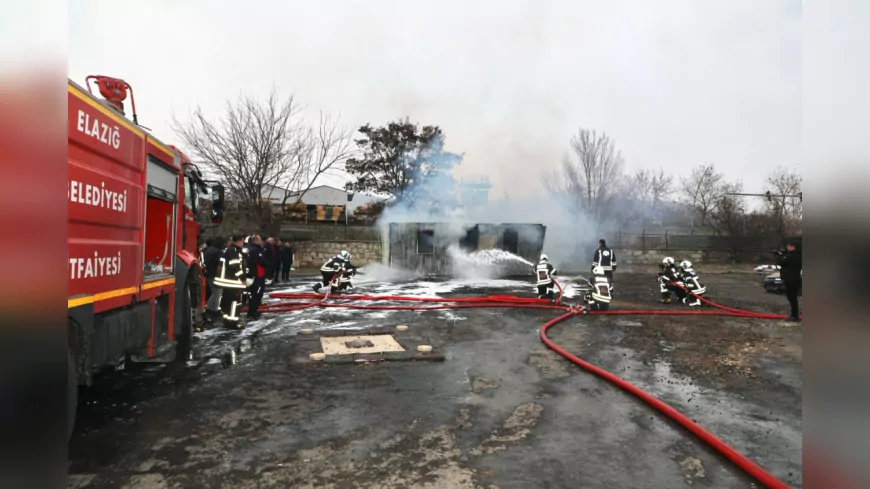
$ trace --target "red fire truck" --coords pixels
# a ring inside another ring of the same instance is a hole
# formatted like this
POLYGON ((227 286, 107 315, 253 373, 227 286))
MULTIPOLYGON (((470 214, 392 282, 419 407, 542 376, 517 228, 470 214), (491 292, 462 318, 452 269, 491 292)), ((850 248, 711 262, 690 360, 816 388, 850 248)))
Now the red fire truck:
POLYGON ((167 361, 176 358, 189 358, 193 325, 201 319, 204 291, 198 248, 201 225, 196 219, 198 195, 212 195, 211 222, 221 222, 224 189, 217 184, 210 188, 195 165, 177 148, 163 143, 138 124, 132 89, 125 81, 105 76, 88 76, 84 87, 68 80, 68 427, 72 434, 79 386, 91 385, 93 371, 120 361, 167 361), (132 121, 124 116, 124 103, 129 91, 132 108, 132 121), (90 92, 93 85, 99 88, 100 98, 90 92))

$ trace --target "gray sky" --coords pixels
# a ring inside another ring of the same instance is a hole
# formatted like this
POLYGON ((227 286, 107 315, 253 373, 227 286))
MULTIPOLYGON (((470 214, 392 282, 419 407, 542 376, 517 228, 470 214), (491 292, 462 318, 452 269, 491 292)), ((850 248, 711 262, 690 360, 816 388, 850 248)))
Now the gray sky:
POLYGON ((467 154, 458 176, 490 176, 498 196, 505 190, 520 197, 541 189, 540 173, 557 165, 568 148, 569 137, 581 126, 608 132, 621 148, 629 169, 662 167, 680 176, 701 162, 715 162, 730 179, 742 178, 748 191, 760 191, 765 174, 778 165, 795 167, 801 155, 801 4, 797 0, 643 1, 458 1, 422 2, 341 0, 337 2, 188 0, 126 0, 126 12, 117 16, 118 0, 69 3, 69 76, 80 83, 88 73, 122 77, 134 86, 140 122, 169 144, 178 142, 169 128, 169 112, 185 113, 196 104, 219 117, 224 101, 243 91, 262 95, 272 86, 295 94, 311 109, 340 113, 347 125, 380 124, 406 115, 416 122, 440 125, 447 135, 448 150, 467 154))

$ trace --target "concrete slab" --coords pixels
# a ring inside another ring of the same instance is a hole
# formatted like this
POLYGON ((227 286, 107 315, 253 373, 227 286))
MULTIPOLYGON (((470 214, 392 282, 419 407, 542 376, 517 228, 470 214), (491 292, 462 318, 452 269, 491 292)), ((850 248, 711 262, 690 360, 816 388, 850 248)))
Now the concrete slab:
POLYGON ((366 354, 388 352, 406 351, 395 339, 392 335, 380 334, 382 335, 359 335, 347 336, 325 337, 320 338, 321 345, 323 352, 328 355, 355 354, 366 354), (354 343, 359 344, 371 344, 372 346, 353 347, 354 343))

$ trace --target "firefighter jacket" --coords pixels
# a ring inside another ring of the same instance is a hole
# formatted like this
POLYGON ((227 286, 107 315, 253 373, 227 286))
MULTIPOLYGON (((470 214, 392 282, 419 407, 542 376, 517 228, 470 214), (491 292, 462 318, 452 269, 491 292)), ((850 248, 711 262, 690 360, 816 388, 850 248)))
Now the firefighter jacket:
POLYGON ((706 293, 706 288, 699 282, 699 278, 692 268, 682 268, 679 275, 681 280, 686 286, 689 292, 699 295, 706 293))
POLYGON ((609 247, 601 247, 596 250, 593 258, 592 267, 599 266, 606 271, 612 271, 618 266, 614 252, 609 247))
POLYGON ((224 250, 222 255, 219 260, 219 267, 217 275, 214 280, 215 285, 223 288, 238 289, 245 289, 246 287, 244 270, 243 257, 241 250, 237 245, 232 244, 224 250))
POLYGON ((662 265, 659 272, 657 273, 660 283, 660 289, 663 293, 668 291, 673 286, 672 283, 683 285, 682 284, 680 277, 676 269, 673 265, 668 266, 662 265))
POLYGON ((591 294, 592 299, 598 302, 605 303, 611 302, 610 285, 608 278, 603 275, 595 275, 589 283, 592 289, 591 294))
POLYGON ((321 268, 321 272, 333 273, 337 273, 342 269, 349 269, 353 268, 350 262, 346 262, 339 256, 335 256, 326 262, 321 268))
POLYGON ((550 264, 548 262, 542 261, 535 267, 536 281, 537 285, 548 285, 553 283, 553 276, 557 274, 557 270, 550 264))
POLYGON ((266 272, 270 265, 267 259, 265 250, 260 246, 254 243, 250 243, 248 246, 247 258, 246 262, 247 268, 247 272, 246 276, 251 279, 256 278, 262 278, 266 277, 266 272))

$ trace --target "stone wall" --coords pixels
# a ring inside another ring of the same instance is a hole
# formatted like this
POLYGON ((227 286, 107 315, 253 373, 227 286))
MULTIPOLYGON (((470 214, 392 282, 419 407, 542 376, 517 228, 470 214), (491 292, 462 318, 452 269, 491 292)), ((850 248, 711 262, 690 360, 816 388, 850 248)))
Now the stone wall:
POLYGON ((374 241, 299 241, 294 244, 294 267, 319 267, 342 250, 348 251, 352 256, 351 262, 358 267, 375 262, 381 262, 382 256, 382 247, 380 242, 374 241))

